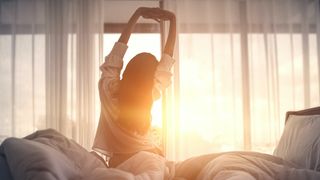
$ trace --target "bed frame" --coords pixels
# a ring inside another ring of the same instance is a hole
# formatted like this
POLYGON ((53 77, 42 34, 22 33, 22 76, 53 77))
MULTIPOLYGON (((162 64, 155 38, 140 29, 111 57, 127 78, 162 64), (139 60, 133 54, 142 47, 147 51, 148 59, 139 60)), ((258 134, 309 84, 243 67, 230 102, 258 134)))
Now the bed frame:
POLYGON ((286 114, 285 123, 286 123, 290 115, 320 115, 320 106, 316 107, 315 107, 302 110, 296 111, 288 111, 286 114))

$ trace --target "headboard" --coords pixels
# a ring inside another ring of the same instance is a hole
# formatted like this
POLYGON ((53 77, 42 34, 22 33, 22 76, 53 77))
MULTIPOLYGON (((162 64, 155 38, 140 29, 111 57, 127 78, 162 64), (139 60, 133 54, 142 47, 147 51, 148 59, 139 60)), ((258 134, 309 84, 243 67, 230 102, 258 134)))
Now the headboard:
POLYGON ((291 162, 307 169, 311 169, 316 171, 320 171, 320 143, 319 139, 320 135, 320 106, 296 111, 288 111, 286 114, 285 125, 284 130, 282 134, 278 144, 275 149, 273 155, 280 157, 283 159, 291 162), (290 116, 294 114, 296 116, 290 116))
POLYGON ((320 106, 316 107, 315 107, 302 110, 296 111, 289 111, 286 113, 286 117, 285 122, 286 123, 290 115, 320 115, 320 106))

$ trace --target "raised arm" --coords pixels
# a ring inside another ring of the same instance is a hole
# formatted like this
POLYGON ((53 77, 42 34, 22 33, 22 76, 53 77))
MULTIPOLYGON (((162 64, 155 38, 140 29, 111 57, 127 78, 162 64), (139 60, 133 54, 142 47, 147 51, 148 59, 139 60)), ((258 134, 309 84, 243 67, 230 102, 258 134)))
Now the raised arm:
POLYGON ((169 33, 163 50, 163 54, 157 67, 155 74, 154 88, 152 93, 153 97, 153 100, 156 100, 160 98, 161 94, 161 92, 171 84, 171 78, 172 74, 170 70, 173 65, 175 61, 172 57, 174 49, 176 36, 176 20, 175 16, 172 12, 158 8, 154 8, 150 11, 146 12, 141 15, 145 18, 153 19, 159 22, 161 20, 166 21, 170 21, 169 33))
POLYGON ((174 49, 176 37, 176 19, 174 14, 168 11, 165 11, 165 16, 170 22, 169 34, 168 35, 164 49, 164 53, 165 53, 171 56, 172 58, 174 49))
MULTIPOLYGON (((108 56, 106 56, 105 61, 100 67, 101 72, 101 77, 99 83, 99 87, 102 91, 107 96, 112 98, 118 91, 120 79, 120 73, 123 66, 123 58, 126 52, 127 48, 127 44, 131 35, 132 32, 135 25, 142 13, 146 8, 138 8, 131 17, 128 22, 123 31, 118 41, 114 46, 108 56)), ((105 99, 107 98, 102 98, 105 99)))
MULTIPOLYGON (((126 44, 127 44, 134 27, 140 16, 146 17, 150 14, 152 14, 157 13, 157 9, 160 9, 158 8, 140 7, 134 12, 134 13, 129 20, 118 41, 119 42, 126 44)), ((148 17, 157 21, 159 21, 159 19, 151 17, 148 17)))
POLYGON ((145 18, 149 19, 153 19, 159 22, 161 20, 166 21, 170 21, 169 33, 165 44, 163 52, 166 54, 170 55, 172 58, 174 49, 176 36, 176 20, 175 16, 172 12, 158 8, 147 8, 149 9, 145 10, 140 14, 145 18))
POLYGON ((133 29, 137 21, 141 15, 142 12, 144 8, 142 7, 140 8, 138 8, 131 17, 128 22, 125 28, 122 32, 122 33, 118 41, 119 42, 126 44, 127 44, 133 29))

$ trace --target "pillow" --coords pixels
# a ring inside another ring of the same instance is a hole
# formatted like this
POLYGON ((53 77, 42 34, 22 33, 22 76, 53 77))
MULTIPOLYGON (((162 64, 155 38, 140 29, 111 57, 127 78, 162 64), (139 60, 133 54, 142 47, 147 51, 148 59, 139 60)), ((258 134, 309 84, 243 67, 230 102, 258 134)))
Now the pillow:
POLYGON ((0 152, 5 155, 6 158, 14 179, 44 179, 49 180, 64 179, 62 180, 71 179, 80 179, 78 170, 72 162, 63 154, 54 149, 49 146, 33 141, 24 139, 12 138, 8 138, 2 143, 0 152))
POLYGON ((0 179, 3 180, 13 180, 12 176, 11 175, 10 170, 6 161, 6 159, 3 154, 0 153, 0 179))
POLYGON ((283 133, 280 139, 279 143, 274 152, 273 155, 283 158, 285 160, 290 161, 304 168, 320 171, 320 115, 290 115, 287 120, 283 133))

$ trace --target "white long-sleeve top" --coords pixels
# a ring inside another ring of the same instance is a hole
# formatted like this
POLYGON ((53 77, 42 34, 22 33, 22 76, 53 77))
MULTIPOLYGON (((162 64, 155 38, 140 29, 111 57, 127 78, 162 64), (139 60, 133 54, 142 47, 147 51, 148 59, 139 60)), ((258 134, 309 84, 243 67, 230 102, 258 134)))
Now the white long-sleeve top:
MULTIPOLYGON (((106 155, 110 155, 113 153, 133 153, 154 148, 155 146, 147 134, 143 136, 125 130, 117 123, 117 119, 119 111, 118 106, 118 100, 116 95, 119 89, 120 77, 120 73, 123 66, 123 58, 128 47, 125 43, 116 42, 109 55, 105 58, 105 62, 99 67, 102 72, 99 84, 99 90, 101 105, 101 111, 99 123, 94 141, 93 148, 95 150, 106 155)), ((171 74, 170 70, 174 62, 173 58, 167 54, 163 54, 156 70, 155 74, 153 94, 156 96, 160 94, 160 91, 170 85, 171 74)))

